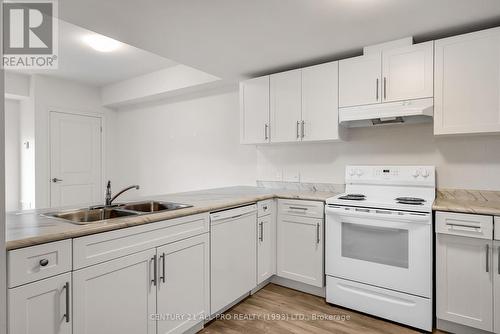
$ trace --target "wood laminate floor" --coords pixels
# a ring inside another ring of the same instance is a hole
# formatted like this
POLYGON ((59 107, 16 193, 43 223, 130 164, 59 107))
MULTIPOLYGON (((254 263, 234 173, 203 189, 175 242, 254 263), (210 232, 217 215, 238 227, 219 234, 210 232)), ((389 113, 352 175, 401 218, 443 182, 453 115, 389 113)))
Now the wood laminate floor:
MULTIPOLYGON (((274 334, 297 333, 325 334, 329 333, 350 334, 376 333, 381 334, 415 334, 419 331, 346 309, 332 306, 326 303, 324 299, 273 284, 269 284, 255 294, 236 305, 224 314, 224 319, 218 319, 209 323, 200 333, 207 334, 219 333, 226 334, 246 333, 255 334, 270 333, 274 334), (319 319, 311 320, 315 316, 332 317, 328 320, 319 319)), ((438 330, 433 333, 440 333, 438 330)))

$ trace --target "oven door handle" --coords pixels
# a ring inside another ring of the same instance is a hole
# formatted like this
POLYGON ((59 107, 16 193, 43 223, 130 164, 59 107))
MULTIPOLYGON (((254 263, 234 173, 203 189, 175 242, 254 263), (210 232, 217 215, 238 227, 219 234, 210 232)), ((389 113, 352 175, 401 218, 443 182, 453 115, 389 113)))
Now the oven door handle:
POLYGON ((325 208, 326 215, 330 214, 342 216, 346 217, 365 218, 375 218, 393 221, 413 222, 418 223, 431 224, 430 214, 424 213, 415 213, 398 211, 394 211, 382 209, 371 209, 363 208, 347 207, 349 208, 339 206, 327 205, 325 208))

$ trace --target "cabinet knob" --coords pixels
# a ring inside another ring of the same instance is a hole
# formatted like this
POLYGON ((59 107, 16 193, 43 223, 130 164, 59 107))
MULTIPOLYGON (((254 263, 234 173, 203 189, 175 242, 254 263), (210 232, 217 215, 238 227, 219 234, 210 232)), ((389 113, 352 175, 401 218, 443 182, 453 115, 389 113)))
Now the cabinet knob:
POLYGON ((47 259, 41 259, 39 262, 40 266, 44 267, 48 265, 49 264, 49 260, 47 259))

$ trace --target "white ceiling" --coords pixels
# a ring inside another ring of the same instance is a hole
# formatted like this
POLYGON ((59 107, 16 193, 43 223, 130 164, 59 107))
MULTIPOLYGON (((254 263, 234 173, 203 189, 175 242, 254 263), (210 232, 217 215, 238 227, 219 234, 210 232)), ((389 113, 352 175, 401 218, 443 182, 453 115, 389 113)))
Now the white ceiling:
POLYGON ((149 0, 145 1, 129 0, 59 0, 59 12, 62 18, 144 49, 229 80, 236 80, 242 78, 353 55, 360 54, 363 46, 414 35, 417 41, 421 41, 491 26, 500 25, 500 0, 210 0, 149 0))
POLYGON ((120 81, 162 69, 177 65, 176 62, 123 43, 119 49, 112 52, 104 53, 95 50, 83 42, 84 37, 90 34, 95 34, 94 32, 66 22, 59 19, 59 65, 57 70, 49 70, 27 71, 30 73, 40 73, 85 83, 96 86, 101 86, 120 81))

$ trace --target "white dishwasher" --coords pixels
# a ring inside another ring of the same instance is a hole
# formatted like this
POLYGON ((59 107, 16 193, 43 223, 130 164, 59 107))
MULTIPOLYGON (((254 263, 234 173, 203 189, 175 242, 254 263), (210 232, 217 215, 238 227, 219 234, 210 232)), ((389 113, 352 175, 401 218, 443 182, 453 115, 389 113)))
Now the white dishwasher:
POLYGON ((236 301, 247 294, 256 286, 257 250, 257 234, 256 229, 257 209, 255 204, 228 210, 212 213, 210 217, 211 257, 211 315, 224 311, 236 301))

